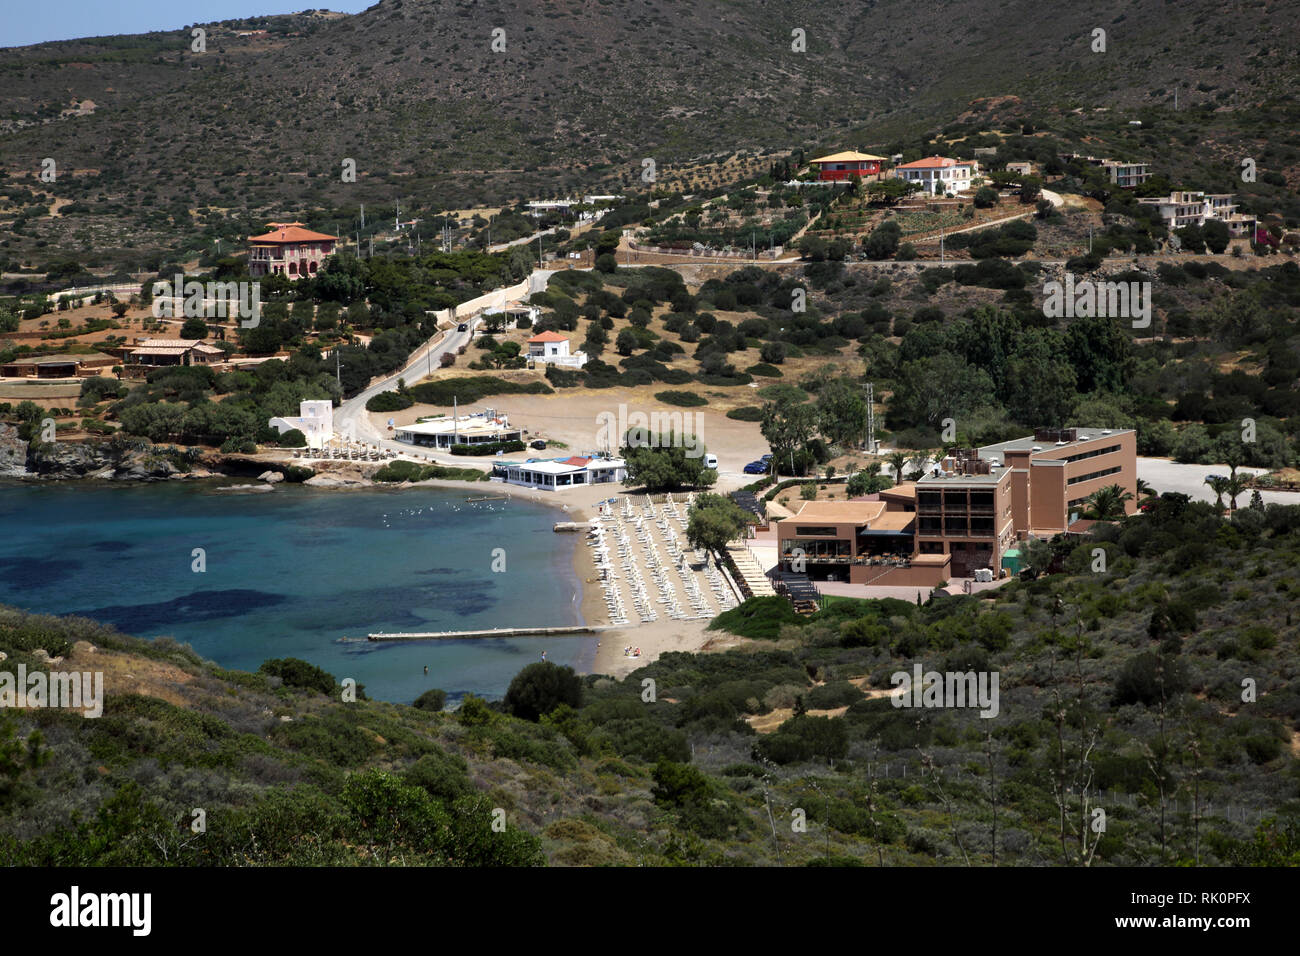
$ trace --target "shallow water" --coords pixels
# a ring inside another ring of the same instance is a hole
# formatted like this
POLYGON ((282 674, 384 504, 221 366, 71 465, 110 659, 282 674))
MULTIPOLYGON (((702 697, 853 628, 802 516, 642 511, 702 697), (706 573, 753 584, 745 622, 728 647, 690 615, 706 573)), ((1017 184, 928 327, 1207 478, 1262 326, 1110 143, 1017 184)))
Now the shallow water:
POLYGON ((428 688, 499 697, 519 668, 541 658, 580 668, 590 665, 597 639, 586 636, 376 644, 363 640, 368 632, 445 630, 580 623, 581 588, 571 565, 575 536, 554 534, 552 525, 563 513, 526 500, 466 503, 481 491, 432 489, 334 491, 281 486, 269 494, 220 493, 209 482, 108 485, 97 482, 34 483, 0 482, 0 602, 39 612, 88 615, 139 637, 171 636, 225 667, 253 671, 267 658, 293 656, 323 667, 339 679, 353 677, 373 698, 409 702, 428 688), (492 572, 495 548, 504 549, 505 572, 492 572), (195 549, 202 549, 206 570, 195 572, 195 549))

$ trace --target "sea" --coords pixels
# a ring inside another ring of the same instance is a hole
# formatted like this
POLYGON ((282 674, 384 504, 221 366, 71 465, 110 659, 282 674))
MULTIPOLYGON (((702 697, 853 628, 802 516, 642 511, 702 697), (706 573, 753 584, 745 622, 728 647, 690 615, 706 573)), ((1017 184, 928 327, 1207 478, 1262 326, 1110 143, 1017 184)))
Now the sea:
POLYGON ((48 482, 0 481, 0 603, 42 613, 89 616, 139 638, 171 637, 225 668, 252 671, 269 658, 296 657, 319 666, 340 679, 353 678, 375 699, 409 703, 427 689, 441 688, 453 702, 467 694, 500 698, 519 669, 542 658, 586 672, 594 661, 596 638, 589 635, 377 643, 366 640, 368 633, 457 630, 581 624, 581 584, 572 566, 578 536, 553 532, 562 510, 520 498, 470 502, 490 491, 431 488, 332 490, 281 484, 269 493, 221 492, 209 481, 109 485, 95 481, 48 482))

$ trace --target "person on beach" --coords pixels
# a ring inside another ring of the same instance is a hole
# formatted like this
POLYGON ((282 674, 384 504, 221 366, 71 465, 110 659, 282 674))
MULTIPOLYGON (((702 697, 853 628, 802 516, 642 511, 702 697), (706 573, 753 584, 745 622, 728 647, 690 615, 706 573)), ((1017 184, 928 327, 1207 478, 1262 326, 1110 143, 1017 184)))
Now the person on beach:
POLYGON ((429 671, 428 665, 424 665, 424 674, 427 675, 429 671))

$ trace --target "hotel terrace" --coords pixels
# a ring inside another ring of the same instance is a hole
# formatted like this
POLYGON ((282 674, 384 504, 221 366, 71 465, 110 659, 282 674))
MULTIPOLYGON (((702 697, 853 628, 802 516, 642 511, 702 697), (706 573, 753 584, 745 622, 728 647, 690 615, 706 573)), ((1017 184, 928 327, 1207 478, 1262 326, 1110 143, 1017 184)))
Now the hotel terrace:
MULTIPOLYGON (((862 500, 838 502, 807 502, 798 513, 777 523, 781 570, 795 572, 797 558, 810 578, 863 584, 929 587, 950 579, 972 577, 983 568, 995 575, 1018 568, 1015 544, 1031 536, 1046 539, 1071 529, 1092 493, 1113 483, 1136 496, 1136 434, 1133 430, 1071 429, 1039 429, 1032 436, 973 449, 959 450, 933 467, 924 477, 862 500)), ((1130 514, 1136 506, 1134 499, 1124 504, 1130 514)))

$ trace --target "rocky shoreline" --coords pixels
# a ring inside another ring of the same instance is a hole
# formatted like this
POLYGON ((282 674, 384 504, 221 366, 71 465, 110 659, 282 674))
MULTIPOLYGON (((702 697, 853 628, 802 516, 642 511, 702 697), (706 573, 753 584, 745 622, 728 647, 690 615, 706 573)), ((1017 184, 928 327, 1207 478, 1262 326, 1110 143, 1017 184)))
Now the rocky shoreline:
POLYGON ((121 437, 95 442, 30 442, 20 439, 15 426, 0 423, 0 478, 39 481, 62 481, 92 479, 118 481, 215 480, 237 478, 254 479, 260 484, 231 486, 230 490, 267 489, 285 481, 323 488, 353 488, 374 486, 371 477, 380 464, 338 461, 320 462, 309 468, 272 455, 251 456, 206 452, 183 458, 173 449, 156 446, 143 439, 121 437))

